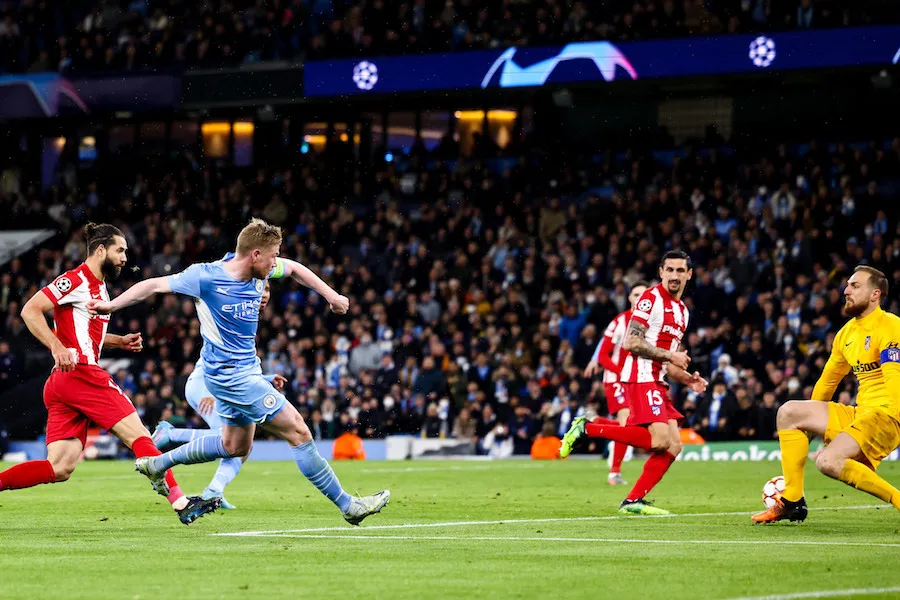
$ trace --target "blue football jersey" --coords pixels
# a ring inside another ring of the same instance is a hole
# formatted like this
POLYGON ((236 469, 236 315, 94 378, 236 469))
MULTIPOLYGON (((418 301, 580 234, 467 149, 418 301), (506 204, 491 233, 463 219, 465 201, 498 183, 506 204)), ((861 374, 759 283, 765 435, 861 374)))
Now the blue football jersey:
MULTIPOLYGON (((257 356, 255 343, 261 300, 265 286, 265 280, 253 278, 248 281, 238 281, 226 272, 222 265, 234 257, 231 252, 217 262, 192 264, 182 272, 168 277, 173 292, 194 297, 203 340, 200 360, 207 375, 215 377, 226 376, 238 377, 261 372, 260 362, 257 356)), ((284 262, 278 258, 276 267, 268 274, 268 278, 282 277, 284 270, 284 262)))

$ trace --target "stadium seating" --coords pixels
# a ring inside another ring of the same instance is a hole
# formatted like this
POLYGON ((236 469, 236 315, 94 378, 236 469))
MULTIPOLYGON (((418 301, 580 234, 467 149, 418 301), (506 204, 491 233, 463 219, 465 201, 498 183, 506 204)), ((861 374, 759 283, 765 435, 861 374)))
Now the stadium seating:
POLYGON ((545 0, 539 2, 456 0, 449 2, 429 0, 288 0, 277 2, 252 2, 248 0, 220 0, 199 4, 182 0, 76 1, 63 3, 28 0, 7 0, 0 7, 0 72, 53 71, 75 72, 152 70, 173 67, 221 67, 261 61, 428 52, 549 44, 603 39, 622 41, 720 33, 752 32, 898 22, 897 7, 887 0, 808 0, 781 2, 762 0, 735 2, 688 0, 619 0, 612 2, 545 0))

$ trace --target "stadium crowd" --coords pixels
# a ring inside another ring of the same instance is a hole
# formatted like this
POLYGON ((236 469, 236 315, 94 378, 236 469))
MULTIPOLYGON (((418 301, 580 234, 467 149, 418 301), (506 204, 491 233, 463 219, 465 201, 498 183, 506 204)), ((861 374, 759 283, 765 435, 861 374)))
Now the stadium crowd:
POLYGON ((152 70, 174 66, 208 68, 274 60, 431 52, 601 40, 623 41, 695 35, 817 28, 898 22, 897 6, 885 0, 623 0, 596 2, 581 0, 490 0, 211 0, 199 3, 182 0, 74 0, 62 3, 45 0, 3 0, 0 4, 0 72, 72 72, 152 70))
MULTIPOLYGON (((349 428, 368 438, 397 434, 476 438, 482 451, 526 453, 539 432, 563 434, 576 414, 606 411, 602 385, 581 375, 608 321, 626 307, 629 282, 654 278, 660 253, 677 246, 689 251, 696 267, 685 297, 692 314, 687 346, 696 368, 712 382, 702 398, 674 386, 672 392, 690 427, 707 439, 774 439, 776 408, 787 399, 808 397, 841 323, 841 284, 858 262, 877 266, 896 282, 900 276, 900 208, 882 199, 900 177, 900 141, 884 143, 779 145, 767 151, 734 155, 729 148, 678 149, 675 153, 622 153, 559 168, 523 150, 520 157, 445 161, 420 152, 379 166, 371 178, 357 178, 352 155, 338 149, 299 154, 254 172, 200 166, 183 156, 152 169, 135 160, 80 174, 63 164, 56 183, 45 194, 5 171, 0 199, 0 222, 26 228, 52 219, 68 240, 11 262, 0 277, 0 392, 25 377, 25 354, 36 346, 17 314, 23 302, 56 275, 78 264, 85 254, 80 226, 88 220, 114 222, 128 235, 130 266, 110 288, 113 297, 139 278, 179 272, 193 261, 214 260, 231 250, 236 233, 250 216, 260 216, 286 230, 282 254, 307 264, 352 299, 349 316, 330 315, 322 300, 293 282, 274 281, 272 301, 260 317, 259 352, 264 371, 287 377, 286 396, 301 408, 317 438, 331 438, 349 428)), ((160 419, 202 427, 183 400, 184 384, 202 344, 192 300, 170 296, 114 314, 110 332, 143 331, 145 352, 114 375, 151 427, 160 419)), ((839 391, 839 401, 851 403, 856 392, 848 380, 839 391)), ((898 290, 893 287, 887 308, 898 310, 898 290)))

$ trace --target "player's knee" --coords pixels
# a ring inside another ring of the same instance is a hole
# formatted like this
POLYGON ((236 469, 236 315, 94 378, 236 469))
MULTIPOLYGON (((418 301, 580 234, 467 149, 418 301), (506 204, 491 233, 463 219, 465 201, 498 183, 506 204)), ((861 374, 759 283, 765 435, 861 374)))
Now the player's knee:
POLYGON ((250 449, 252 446, 252 440, 238 439, 230 439, 226 440, 223 440, 223 445, 231 457, 246 457, 249 453, 250 449))
POLYGON ((74 462, 62 462, 60 463, 52 463, 54 471, 56 483, 67 481, 71 476, 74 471, 76 466, 74 462))
POLYGON ((839 477, 843 468, 844 459, 840 458, 832 453, 825 451, 820 454, 816 459, 816 468, 822 473, 830 477, 835 478, 839 477))
POLYGON ((299 439, 300 443, 305 443, 312 440, 312 436, 311 432, 302 417, 298 413, 296 420, 296 433, 299 439))
POLYGON ((802 420, 804 412, 804 401, 788 401, 778 409, 776 419, 776 426, 778 430, 797 428, 802 420))
POLYGON ((667 450, 673 456, 677 457, 683 449, 683 445, 679 438, 678 440, 673 440, 671 441, 667 450))
POLYGON ((651 451, 668 451, 671 445, 671 441, 667 431, 655 432, 651 430, 651 451))

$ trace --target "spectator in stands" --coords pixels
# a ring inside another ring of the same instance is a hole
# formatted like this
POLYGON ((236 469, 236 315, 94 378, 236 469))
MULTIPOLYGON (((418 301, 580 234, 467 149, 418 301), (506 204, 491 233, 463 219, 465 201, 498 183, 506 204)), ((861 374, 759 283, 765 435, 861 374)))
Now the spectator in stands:
POLYGON ((427 398, 433 398, 443 393, 446 388, 446 382, 444 376, 436 367, 434 358, 430 356, 423 358, 422 368, 418 373, 413 384, 413 392, 422 394, 427 398))
POLYGON ((552 423, 546 423, 532 444, 530 453, 533 460, 555 460, 559 458, 559 452, 561 444, 561 440, 555 434, 555 429, 552 423))
POLYGON ((471 415, 469 407, 462 407, 454 421, 452 432, 452 437, 460 439, 473 439, 476 437, 477 421, 471 415))
POLYGON ((435 403, 430 403, 426 410, 426 414, 420 429, 421 437, 426 438, 445 438, 447 433, 446 426, 446 421, 440 417, 438 410, 438 405, 435 403))
POLYGON ((490 443, 487 438, 494 430, 497 426, 498 422, 493 410, 490 404, 486 404, 482 407, 480 418, 477 422, 475 438, 476 450, 479 454, 488 454, 490 449, 490 443))
POLYGON ((757 437, 761 440, 771 440, 777 438, 776 416, 779 406, 774 392, 769 391, 763 395, 762 402, 757 411, 758 420, 757 431, 757 437))
POLYGON ((514 416, 511 420, 508 427, 510 433, 513 439, 513 454, 529 454, 531 447, 531 443, 534 438, 533 423, 531 416, 531 411, 525 406, 517 406, 514 412, 514 416))
POLYGON ((350 353, 349 369, 354 375, 358 375, 363 370, 370 370, 374 371, 378 369, 381 363, 381 358, 382 352, 379 347, 374 341, 371 334, 367 332, 360 339, 359 345, 354 348, 350 353))
POLYGON ((737 409, 737 403, 735 397, 729 390, 724 380, 718 379, 713 381, 711 388, 697 407, 697 412, 700 417, 699 425, 695 425, 695 429, 706 441, 716 441, 729 438, 733 427, 732 420, 737 409))
POLYGON ((333 450, 333 460, 366 460, 366 455, 362 439, 354 427, 350 426, 334 441, 333 450))
POLYGON ((718 357, 718 366, 711 374, 711 380, 721 379, 727 387, 731 388, 739 383, 739 375, 738 371, 732 364, 731 355, 724 353, 718 357))

